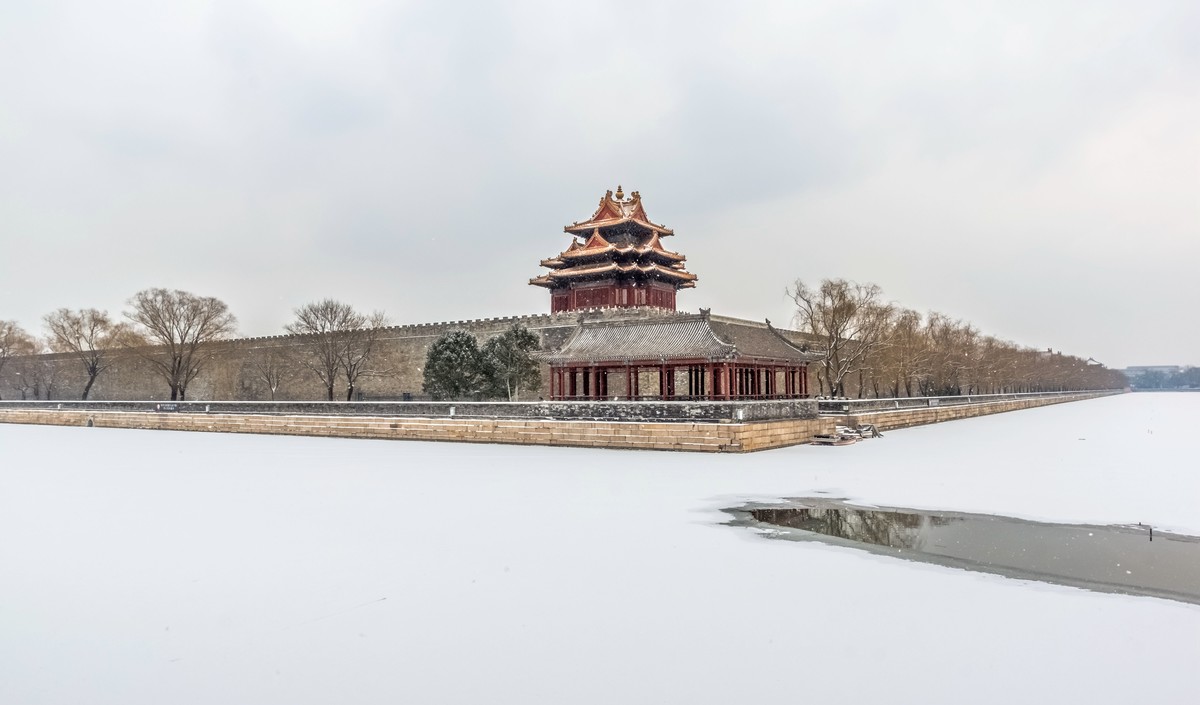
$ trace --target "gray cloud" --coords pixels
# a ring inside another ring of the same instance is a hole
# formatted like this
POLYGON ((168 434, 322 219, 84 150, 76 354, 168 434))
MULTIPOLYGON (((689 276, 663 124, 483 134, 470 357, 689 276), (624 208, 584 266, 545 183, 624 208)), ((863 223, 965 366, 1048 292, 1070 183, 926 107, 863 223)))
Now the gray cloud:
POLYGON ((968 318, 988 333, 1096 357, 1114 366, 1159 361, 1200 363, 1200 334, 1177 324, 1200 291, 1190 270, 1200 252, 1200 60, 1193 39, 1200 27, 1194 3, 841 3, 408 3, 360 2, 308 5, 280 2, 48 3, 0 8, 0 315, 38 329, 40 315, 59 306, 119 308, 135 290, 161 284, 224 297, 249 335, 276 332, 295 306, 331 295, 406 321, 499 315, 547 309, 546 293, 524 285, 542 259, 566 245, 561 225, 587 216, 607 187, 641 191, 652 217, 678 230, 670 245, 684 252, 702 281, 681 305, 784 321, 790 316, 781 290, 796 277, 870 279, 903 304, 968 318))

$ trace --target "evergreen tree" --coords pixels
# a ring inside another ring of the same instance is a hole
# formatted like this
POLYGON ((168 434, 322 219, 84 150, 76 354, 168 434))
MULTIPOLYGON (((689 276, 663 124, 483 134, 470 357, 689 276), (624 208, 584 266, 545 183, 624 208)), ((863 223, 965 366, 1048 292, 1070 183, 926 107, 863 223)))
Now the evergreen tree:
POLYGON ((518 400, 521 391, 534 392, 540 388, 541 380, 538 365, 532 354, 540 346, 537 336, 518 324, 502 334, 487 341, 483 349, 484 372, 487 378, 486 391, 489 397, 505 399, 512 401, 518 400))
POLYGON ((424 391, 436 400, 478 399, 484 390, 486 379, 481 351, 474 336, 464 331, 454 331, 442 336, 432 344, 428 351, 424 371, 424 391))

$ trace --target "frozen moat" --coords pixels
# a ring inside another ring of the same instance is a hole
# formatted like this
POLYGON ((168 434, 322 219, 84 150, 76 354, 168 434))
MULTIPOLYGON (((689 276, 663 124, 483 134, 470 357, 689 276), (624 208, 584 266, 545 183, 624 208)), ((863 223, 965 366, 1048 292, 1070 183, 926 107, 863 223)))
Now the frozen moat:
POLYGON ((719 703, 783 697, 937 703, 1084 702, 1192 703, 1200 689, 1200 605, 1096 591, 892 558, 845 546, 769 540, 725 525, 724 508, 796 497, 839 497, 855 504, 1004 516, 1053 524, 1153 525, 1157 531, 1200 534, 1200 487, 1194 429, 1200 418, 1200 395, 1145 394, 1106 398, 899 431, 843 449, 801 447, 737 456, 0 425, 0 702, 7 703, 457 703, 719 703))

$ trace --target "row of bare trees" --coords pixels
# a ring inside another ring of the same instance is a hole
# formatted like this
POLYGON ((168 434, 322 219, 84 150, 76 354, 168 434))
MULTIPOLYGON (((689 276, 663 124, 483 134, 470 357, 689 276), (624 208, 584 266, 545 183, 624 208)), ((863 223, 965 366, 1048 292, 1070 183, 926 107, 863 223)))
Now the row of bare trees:
MULTIPOLYGON (((367 314, 357 312, 349 305, 330 299, 326 299, 295 309, 295 320, 285 328, 290 333, 301 337, 299 362, 314 374, 326 388, 327 400, 332 401, 339 381, 343 383, 347 402, 353 398, 359 379, 365 375, 383 374, 387 371, 372 369, 370 365, 382 327, 387 324, 387 316, 382 312, 367 314)), ((266 368, 279 368, 287 362, 277 359, 274 363, 266 362, 266 368)), ((259 371, 268 375, 267 369, 260 366, 259 371)))
MULTIPOLYGON (((834 279, 811 288, 799 280, 787 292, 796 305, 796 322, 822 356, 811 385, 823 395, 869 397, 917 396, 1123 388, 1124 376, 1088 359, 1024 347, 980 333, 973 325, 936 313, 922 314, 886 301, 879 286, 834 279)), ((44 317, 46 338, 31 336, 14 323, 0 320, 0 377, 23 398, 51 398, 60 368, 41 354, 54 351, 78 361, 87 377, 81 395, 86 400, 97 380, 118 359, 140 358, 168 385, 171 400, 185 400, 188 388, 214 356, 213 344, 234 336, 237 320, 221 300, 182 291, 155 288, 135 293, 120 322, 102 311, 60 309, 44 317)), ((251 350, 243 371, 266 387, 272 399, 283 382, 304 369, 319 380, 329 401, 343 393, 346 400, 353 399, 362 378, 390 372, 377 366, 377 343, 388 318, 381 312, 366 314, 336 300, 326 299, 297 308, 286 330, 296 336, 286 345, 251 350)))
POLYGON ((983 334, 971 324, 934 312, 924 315, 885 300, 879 286, 829 278, 812 288, 799 280, 786 292, 796 305, 795 321, 822 355, 813 383, 822 395, 868 397, 925 396, 1123 388, 1126 383, 1123 375, 1092 360, 1046 350, 1030 348, 983 334))
MULTIPOLYGON (((235 335, 237 320, 222 300, 183 291, 154 288, 136 293, 120 321, 97 309, 60 309, 44 316, 45 338, 34 336, 12 321, 0 321, 0 377, 23 398, 52 398, 60 367, 43 354, 53 352, 78 362, 87 378, 80 397, 87 399, 97 380, 120 359, 139 359, 169 386, 171 400, 185 400, 189 386, 214 357, 214 345, 235 335)), ((327 400, 333 400, 340 384, 344 385, 345 399, 352 399, 362 376, 384 373, 371 365, 381 327, 388 322, 384 313, 361 314, 346 304, 328 298, 296 309, 294 321, 285 330, 298 336, 295 344, 283 349, 254 350, 247 362, 251 374, 266 383, 272 399, 280 384, 300 366, 314 374, 325 388, 327 400)))
POLYGON ((11 321, 0 321, 0 375, 7 363, 20 367, 7 376, 9 385, 20 393, 21 398, 52 397, 60 367, 45 357, 44 353, 60 353, 81 365, 86 378, 81 395, 86 401, 98 379, 121 357, 135 356, 146 362, 169 387, 171 400, 184 400, 188 385, 198 376, 210 357, 209 344, 232 335, 236 329, 236 319, 221 300, 180 291, 155 288, 139 292, 131 298, 123 321, 118 321, 106 312, 95 309, 59 309, 43 317, 46 334, 44 338, 33 336, 11 321))

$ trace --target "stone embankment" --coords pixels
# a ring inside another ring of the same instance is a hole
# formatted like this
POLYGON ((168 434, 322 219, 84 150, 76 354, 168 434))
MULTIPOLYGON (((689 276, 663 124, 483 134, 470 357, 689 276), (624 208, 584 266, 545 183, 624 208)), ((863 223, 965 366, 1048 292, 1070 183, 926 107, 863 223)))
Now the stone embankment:
POLYGON ((872 424, 881 431, 923 425, 1095 398, 1122 393, 1118 391, 1091 391, 1071 393, 1000 395, 998 399, 987 396, 909 399, 901 400, 853 400, 843 403, 844 410, 834 414, 822 413, 825 418, 836 418, 838 424, 849 426, 872 424), (886 409, 888 401, 895 401, 900 408, 886 409), (916 401, 921 401, 924 405, 916 406, 916 401))
POLYGON ((341 416, 123 411, 96 411, 0 408, 0 422, 121 428, 321 436, 353 438, 475 442, 538 445, 715 452, 746 452, 806 443, 816 434, 832 431, 834 421, 818 418, 792 419, 746 423, 724 423, 719 421, 673 422, 594 420, 585 421, 541 419, 415 418, 356 415, 341 416))
MULTIPOLYGON (((817 415, 814 401, 721 403, 697 402, 669 402, 644 405, 641 414, 652 418, 637 418, 638 405, 626 405, 627 419, 608 412, 603 418, 574 419, 588 409, 575 402, 576 407, 548 410, 546 403, 512 407, 507 417, 481 415, 482 408, 459 403, 447 416, 393 416, 400 407, 359 405, 352 411, 316 403, 299 414, 292 406, 242 405, 237 407, 200 403, 157 406, 171 411, 156 411, 153 403, 136 410, 124 404, 110 406, 76 402, 0 402, 0 422, 163 430, 224 432, 381 439, 443 441, 707 452, 749 452, 809 443, 814 435, 833 432, 835 425, 869 424, 887 430, 1105 396, 1114 392, 1087 392, 1070 394, 1009 396, 1003 399, 972 398, 970 402, 946 404, 940 399, 932 406, 880 410, 880 400, 846 403, 847 413, 817 415), (855 404, 873 410, 855 412, 855 404)), ((614 410, 622 405, 618 402, 593 402, 591 406, 614 410)))

